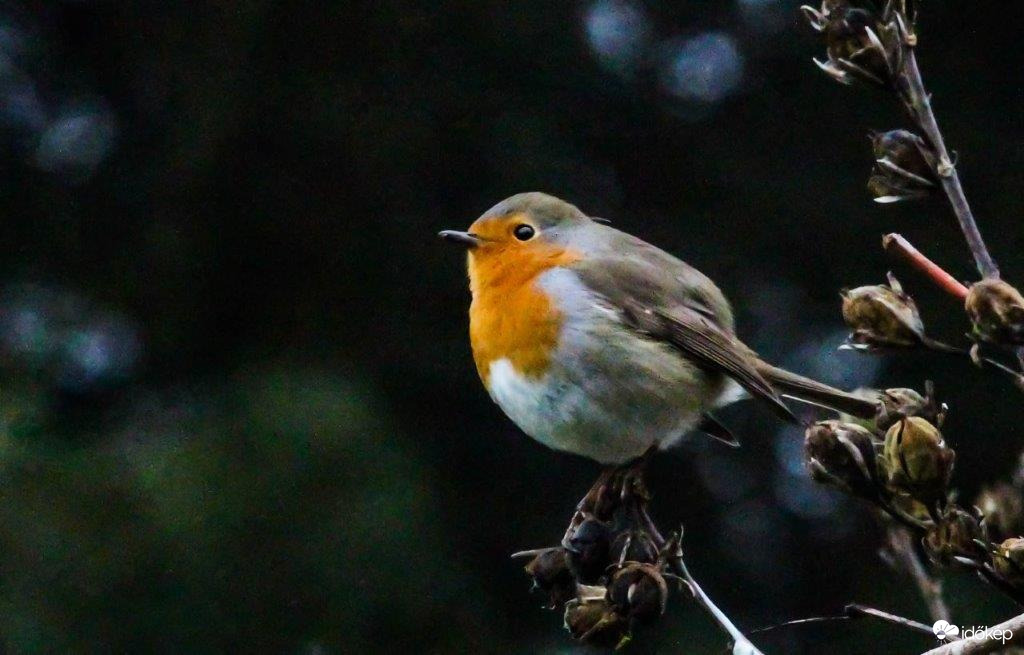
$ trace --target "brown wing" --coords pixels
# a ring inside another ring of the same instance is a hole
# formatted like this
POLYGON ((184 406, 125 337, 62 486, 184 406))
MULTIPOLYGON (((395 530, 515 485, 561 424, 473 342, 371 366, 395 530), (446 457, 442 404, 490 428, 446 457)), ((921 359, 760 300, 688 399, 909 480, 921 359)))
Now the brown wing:
POLYGON ((703 284, 705 277, 679 260, 675 270, 665 270, 667 264, 672 268, 672 261, 661 261, 661 267, 652 267, 644 261, 625 257, 588 257, 573 266, 584 283, 620 311, 626 324, 648 337, 670 344, 703 368, 723 373, 737 382, 752 395, 768 403, 773 410, 788 421, 797 420, 770 384, 757 370, 755 355, 719 323, 719 315, 729 309, 717 288, 703 284))

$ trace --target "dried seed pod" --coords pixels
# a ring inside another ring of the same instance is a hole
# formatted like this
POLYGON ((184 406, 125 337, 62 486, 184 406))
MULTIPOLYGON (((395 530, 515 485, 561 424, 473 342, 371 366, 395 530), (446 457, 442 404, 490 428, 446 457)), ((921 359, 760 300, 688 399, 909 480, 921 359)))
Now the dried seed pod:
POLYGON ((869 8, 856 6, 845 0, 824 0, 819 10, 809 6, 803 6, 802 10, 813 27, 825 37, 828 58, 826 62, 814 60, 822 70, 841 83, 850 84, 854 79, 875 85, 888 86, 893 82, 893 72, 899 67, 900 45, 896 26, 888 24, 885 16, 869 8))
POLYGON ((653 563, 658 560, 659 552, 651 537, 646 531, 639 529, 630 529, 619 532, 612 541, 609 560, 613 563, 630 562, 653 563))
POLYGON ((913 0, 886 0, 883 12, 883 20, 889 20, 893 19, 895 13, 899 13, 902 19, 909 22, 908 27, 913 25, 916 21, 916 2, 913 0))
POLYGON ((905 491, 930 506, 945 501, 948 484, 952 473, 955 457, 955 452, 946 445, 939 430, 922 417, 909 417, 891 426, 886 434, 883 455, 889 483, 894 488, 905 491))
POLYGON ((992 563, 994 569, 1001 579, 1018 589, 1024 588, 1024 538, 1014 537, 1005 540, 998 546, 993 554, 992 563))
POLYGON ((596 583, 611 562, 609 557, 612 534, 610 527, 605 523, 592 517, 584 520, 575 530, 569 539, 567 547, 567 563, 571 572, 579 582, 586 584, 596 583))
POLYGON ((569 569, 565 549, 560 547, 552 547, 544 550, 537 554, 525 567, 526 572, 532 577, 535 587, 548 594, 549 598, 549 607, 554 608, 562 605, 576 595, 576 584, 569 569))
POLYGON ((986 279, 972 285, 965 301, 965 310, 973 325, 974 333, 980 340, 1005 345, 1024 345, 1024 298, 1018 290, 1004 281, 997 279, 986 279))
POLYGON ((628 634, 628 621, 617 613, 606 598, 574 598, 567 603, 564 618, 564 624, 574 638, 589 644, 602 647, 617 647, 628 634))
POLYGON ((1001 540, 1017 535, 1024 534, 1024 497, 1018 489, 1008 483, 999 483, 993 486, 984 488, 975 501, 975 505, 983 515, 983 525, 993 540, 1001 540))
POLYGON ((879 394, 880 408, 875 420, 875 424, 879 430, 886 430, 901 419, 912 416, 919 416, 940 427, 944 421, 946 409, 945 405, 937 402, 934 397, 930 381, 927 385, 927 395, 923 396, 915 390, 908 388, 894 388, 885 390, 879 394))
POLYGON ((842 313, 846 324, 854 330, 849 339, 855 347, 868 349, 876 347, 912 347, 920 344, 924 338, 924 326, 915 303, 911 297, 904 292, 896 279, 890 275, 888 285, 864 286, 842 292, 842 313))
POLYGON ((917 135, 905 130, 891 130, 893 131, 871 134, 875 163, 868 185, 877 203, 889 203, 922 197, 934 191, 939 183, 935 168, 937 157, 932 149, 917 135))
POLYGON ((980 543, 985 541, 981 525, 976 517, 956 506, 947 509, 939 521, 928 530, 923 542, 930 557, 939 564, 948 565, 954 563, 957 556, 971 559, 984 555, 985 549, 980 543))
POLYGON ((870 497, 877 495, 876 440, 870 431, 859 425, 832 420, 818 422, 806 429, 804 447, 805 462, 812 476, 816 481, 836 486, 856 495, 870 497))
POLYGON ((658 566, 650 564, 631 562, 615 572, 608 588, 608 597, 618 612, 640 622, 648 622, 662 615, 666 607, 668 595, 667 584, 658 566))

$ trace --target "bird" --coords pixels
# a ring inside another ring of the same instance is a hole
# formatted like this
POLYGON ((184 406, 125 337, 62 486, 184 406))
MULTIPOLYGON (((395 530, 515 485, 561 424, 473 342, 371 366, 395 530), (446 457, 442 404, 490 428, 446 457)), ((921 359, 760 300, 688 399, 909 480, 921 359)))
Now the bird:
POLYGON ((712 412, 748 395, 760 400, 786 421, 796 421, 783 396, 870 419, 876 413, 876 403, 768 364, 736 337, 732 308, 721 290, 701 272, 659 248, 588 215, 570 203, 539 191, 513 195, 487 210, 464 231, 444 230, 438 236, 466 248, 470 292, 469 335, 475 367, 490 397, 523 432, 552 449, 574 453, 607 465, 623 465, 654 450, 670 448, 691 432, 704 432, 734 447, 739 442, 712 412))

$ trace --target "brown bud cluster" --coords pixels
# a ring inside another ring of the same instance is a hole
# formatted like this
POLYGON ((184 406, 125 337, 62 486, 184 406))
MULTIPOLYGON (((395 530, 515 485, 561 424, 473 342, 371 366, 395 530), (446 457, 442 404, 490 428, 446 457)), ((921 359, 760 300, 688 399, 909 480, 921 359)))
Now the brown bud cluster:
POLYGON ((536 587, 547 595, 548 607, 555 609, 564 608, 564 625, 576 640, 600 647, 619 647, 630 640, 633 626, 654 621, 664 613, 669 597, 670 544, 663 544, 646 517, 647 493, 627 476, 612 477, 598 483, 583 501, 560 546, 522 553, 533 557, 525 568, 536 587))
POLYGON ((849 339, 853 347, 863 349, 894 347, 910 347, 918 345, 925 339, 923 322, 912 298, 904 292, 896 279, 890 275, 888 285, 864 286, 842 292, 842 314, 847 325, 854 330, 849 339))
POLYGON ((927 527, 940 522, 938 516, 944 516, 942 524, 934 526, 930 544, 934 558, 946 561, 960 553, 951 544, 960 543, 952 537, 962 533, 981 534, 979 518, 962 516, 947 502, 955 454, 946 444, 932 420, 941 421, 945 408, 935 403, 930 383, 927 398, 910 389, 893 389, 873 393, 880 397, 880 407, 874 421, 853 422, 838 420, 821 421, 807 428, 804 443, 805 463, 813 479, 874 503, 891 516, 918 527, 927 527), (969 520, 978 528, 968 531, 965 526, 969 520))
POLYGON ((895 130, 871 135, 875 160, 875 164, 867 186, 878 203, 890 203, 922 197, 934 191, 938 185, 938 178, 935 169, 937 157, 933 150, 917 135, 905 130, 895 130))
POLYGON ((818 66, 834 79, 844 84, 849 84, 854 80, 880 86, 891 86, 902 62, 902 45, 909 37, 903 17, 889 7, 879 12, 872 4, 854 2, 847 0, 824 0, 818 9, 803 5, 802 10, 814 29, 823 35, 827 50, 827 61, 814 60, 818 66))
POLYGON ((982 341, 1006 345, 1024 345, 1024 296, 1015 288, 1004 281, 997 279, 986 279, 972 285, 965 301, 965 310, 972 323, 975 336, 982 341))

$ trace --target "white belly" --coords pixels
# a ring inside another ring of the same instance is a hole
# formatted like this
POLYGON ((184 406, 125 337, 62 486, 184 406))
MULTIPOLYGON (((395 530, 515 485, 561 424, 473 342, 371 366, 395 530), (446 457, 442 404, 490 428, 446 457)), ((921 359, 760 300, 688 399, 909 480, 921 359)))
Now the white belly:
POLYGON ((622 463, 641 455, 653 444, 663 448, 673 444, 694 427, 703 411, 711 407, 691 385, 677 379, 675 388, 665 387, 657 377, 592 380, 587 385, 565 380, 560 373, 549 373, 537 380, 518 374, 507 359, 493 361, 490 367, 489 390, 491 397, 524 432, 549 447, 582 455, 604 463, 622 463))
POLYGON ((643 338, 622 323, 619 314, 590 293, 569 270, 553 269, 540 278, 544 290, 557 296, 565 318, 551 363, 543 376, 536 379, 519 374, 507 358, 490 362, 488 384, 491 397, 524 432, 547 446, 589 457, 603 463, 622 463, 643 454, 651 445, 667 447, 695 427, 704 412, 727 401, 735 400, 738 386, 720 375, 710 374, 692 364, 670 345, 643 338))

